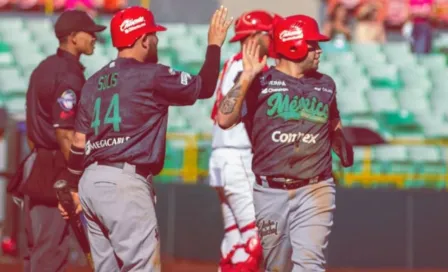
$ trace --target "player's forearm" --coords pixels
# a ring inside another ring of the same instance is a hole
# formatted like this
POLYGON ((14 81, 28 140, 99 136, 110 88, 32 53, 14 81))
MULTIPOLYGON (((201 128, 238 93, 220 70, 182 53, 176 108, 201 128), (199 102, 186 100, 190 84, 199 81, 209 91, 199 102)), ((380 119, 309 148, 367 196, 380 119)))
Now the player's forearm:
POLYGON ((254 78, 252 75, 247 74, 243 72, 240 77, 238 81, 226 95, 219 105, 219 110, 217 116, 217 122, 220 127, 224 129, 227 129, 235 125, 240 122, 241 118, 241 113, 243 102, 245 98, 247 92, 254 78))
POLYGON ((76 132, 73 138, 72 144, 70 148, 70 152, 67 164, 67 168, 69 176, 68 181, 72 188, 76 188, 80 178, 83 172, 84 164, 84 152, 86 141, 85 134, 80 133, 76 132))
POLYGON ((209 45, 207 49, 206 57, 203 65, 198 75, 201 77, 201 88, 198 99, 206 99, 212 97, 217 84, 218 76, 219 78, 221 47, 214 45, 209 45))
POLYGON ((63 154, 65 159, 68 160, 70 149, 71 144, 73 139, 74 131, 70 129, 56 129, 56 138, 58 142, 60 149, 63 154))
POLYGON ((340 159, 341 163, 344 167, 349 167, 353 165, 354 161, 354 151, 352 146, 345 137, 342 129, 342 125, 340 119, 336 119, 331 121, 331 131, 330 131, 332 147, 333 150, 337 155, 340 159))

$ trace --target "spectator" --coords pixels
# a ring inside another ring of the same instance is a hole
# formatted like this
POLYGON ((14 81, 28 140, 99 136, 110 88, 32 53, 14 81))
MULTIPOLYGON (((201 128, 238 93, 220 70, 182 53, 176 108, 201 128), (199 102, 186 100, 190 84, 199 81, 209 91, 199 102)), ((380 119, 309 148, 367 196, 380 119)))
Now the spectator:
POLYGON ((419 54, 426 54, 430 52, 432 47, 432 30, 431 21, 432 13, 434 6, 434 0, 409 0, 409 21, 413 24, 412 31, 412 36, 411 47, 413 52, 419 54))
POLYGON ((354 35, 354 41, 358 43, 384 43, 386 40, 386 35, 384 27, 383 22, 378 20, 378 8, 375 3, 371 2, 366 2, 359 7, 357 13, 357 17, 358 21, 355 28, 354 35))
POLYGON ((343 48, 347 46, 347 41, 351 40, 351 31, 348 22, 348 11, 342 3, 338 3, 334 8, 330 14, 328 19, 323 28, 323 34, 331 38, 333 42, 333 46, 337 48, 343 48))
POLYGON ((65 3, 65 10, 79 10, 84 11, 90 15, 94 20, 97 15, 97 13, 95 9, 93 0, 66 0, 65 3))

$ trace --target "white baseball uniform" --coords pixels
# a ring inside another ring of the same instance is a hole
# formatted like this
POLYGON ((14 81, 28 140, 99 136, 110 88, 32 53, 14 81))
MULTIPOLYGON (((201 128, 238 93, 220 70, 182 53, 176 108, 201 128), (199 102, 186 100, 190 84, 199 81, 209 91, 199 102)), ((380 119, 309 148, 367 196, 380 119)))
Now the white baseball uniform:
MULTIPOLYGON (((209 164, 210 180, 210 186, 222 188, 224 192, 225 199, 222 199, 221 205, 223 216, 225 232, 221 247, 222 256, 224 257, 233 249, 239 245, 245 244, 248 239, 256 235, 257 231, 255 221, 255 213, 253 205, 253 185, 255 182, 255 177, 251 169, 252 161, 252 148, 244 123, 241 123, 230 129, 226 130, 221 129, 215 122, 213 130, 212 151, 209 164)), ((217 86, 217 99, 212 114, 212 119, 214 119, 221 99, 228 93, 235 83, 243 69, 242 58, 242 54, 238 53, 231 57, 225 64, 220 76, 217 86)), ((244 262, 249 256, 242 248, 238 248, 232 258, 232 263, 244 262)))

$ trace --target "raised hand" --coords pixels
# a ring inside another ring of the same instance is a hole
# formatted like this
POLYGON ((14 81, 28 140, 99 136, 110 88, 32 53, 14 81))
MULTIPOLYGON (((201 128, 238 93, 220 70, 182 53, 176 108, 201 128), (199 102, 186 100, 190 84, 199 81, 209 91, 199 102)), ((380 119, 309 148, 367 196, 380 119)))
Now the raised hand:
POLYGON ((221 47, 224 42, 229 28, 232 23, 233 19, 234 18, 227 19, 227 9, 222 6, 220 8, 216 10, 211 19, 208 35, 208 45, 216 45, 220 47, 221 47))
POLYGON ((242 53, 243 53, 243 72, 249 75, 254 76, 261 72, 266 65, 267 61, 267 56, 264 56, 260 61, 260 55, 259 53, 260 49, 260 45, 254 40, 253 40, 248 43, 243 45, 242 53))

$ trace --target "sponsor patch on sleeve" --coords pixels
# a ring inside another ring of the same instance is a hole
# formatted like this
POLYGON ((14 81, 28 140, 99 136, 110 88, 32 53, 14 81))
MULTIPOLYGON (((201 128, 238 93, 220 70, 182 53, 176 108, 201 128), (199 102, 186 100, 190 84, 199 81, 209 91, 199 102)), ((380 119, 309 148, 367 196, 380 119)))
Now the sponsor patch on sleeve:
POLYGON ((76 104, 76 95, 74 91, 69 89, 68 89, 61 94, 61 97, 58 98, 57 101, 62 109, 65 111, 71 111, 74 107, 76 104))

